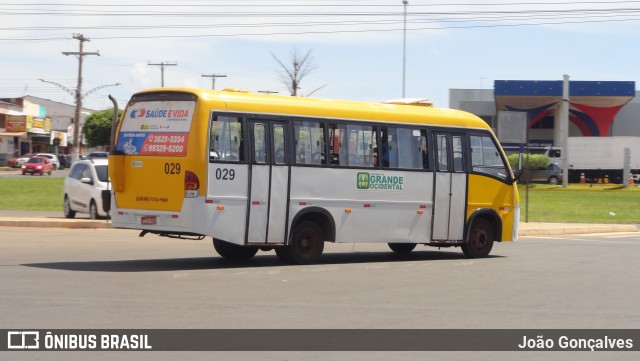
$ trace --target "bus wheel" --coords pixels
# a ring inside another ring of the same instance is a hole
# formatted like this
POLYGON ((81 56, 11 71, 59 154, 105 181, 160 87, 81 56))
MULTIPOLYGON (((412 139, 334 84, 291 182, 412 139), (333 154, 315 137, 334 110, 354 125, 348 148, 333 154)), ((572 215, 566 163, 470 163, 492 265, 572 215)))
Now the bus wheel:
POLYGON ((417 244, 413 243, 388 243, 389 248, 393 251, 398 254, 407 254, 414 250, 417 244))
POLYGON ((322 253, 324 248, 324 236, 321 228, 316 223, 309 221, 304 221, 297 226, 293 232, 290 245, 276 248, 276 253, 278 257, 286 263, 295 264, 310 264, 315 263, 322 253))
POLYGON ((227 259, 236 260, 247 260, 253 257, 257 252, 259 248, 251 247, 246 247, 237 245, 214 238, 213 240, 213 244, 216 251, 219 255, 227 259))
POLYGON ((495 237, 494 229, 488 221, 484 219, 476 219, 470 228, 467 242, 461 246, 463 253, 470 258, 482 258, 488 256, 492 248, 495 237))

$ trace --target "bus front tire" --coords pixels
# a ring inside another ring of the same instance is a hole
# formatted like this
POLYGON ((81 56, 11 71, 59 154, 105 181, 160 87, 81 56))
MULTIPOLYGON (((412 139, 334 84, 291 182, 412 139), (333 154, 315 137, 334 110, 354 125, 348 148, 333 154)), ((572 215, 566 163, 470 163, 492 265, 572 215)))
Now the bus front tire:
POLYGON ((469 231, 467 243, 463 244, 461 247, 464 255, 470 258, 483 258, 488 256, 493 246, 495 236, 495 232, 490 222, 484 219, 476 219, 473 223, 469 231))
POLYGON ((323 252, 324 246, 324 235, 320 226, 313 222, 309 221, 305 221, 296 226, 292 236, 290 245, 276 248, 276 253, 279 258, 286 263, 293 264, 311 264, 316 262, 323 252))
POLYGON ((412 243, 388 243, 389 248, 394 252, 397 254, 408 254, 414 250, 417 245, 418 244, 412 243))
POLYGON ((246 247, 237 245, 214 238, 213 243, 214 248, 218 254, 224 258, 232 260, 248 260, 252 258, 257 252, 259 248, 251 247, 246 247))

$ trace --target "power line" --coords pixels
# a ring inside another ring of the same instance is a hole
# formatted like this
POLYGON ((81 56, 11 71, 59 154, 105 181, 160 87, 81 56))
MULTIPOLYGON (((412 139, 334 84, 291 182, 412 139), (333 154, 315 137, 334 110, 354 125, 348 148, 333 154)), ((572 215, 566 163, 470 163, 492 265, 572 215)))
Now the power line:
MULTIPOLYGON (((232 33, 200 34, 178 33, 164 34, 108 34, 92 37, 100 40, 118 39, 190 38, 254 36, 360 33, 390 31, 397 31, 401 29, 386 27, 400 24, 389 15, 398 18, 398 12, 343 12, 339 13, 315 12, 292 12, 265 11, 261 12, 216 12, 215 15, 225 18, 240 17, 251 17, 258 19, 264 16, 289 18, 292 14, 307 17, 318 16, 342 16, 371 17, 376 19, 350 20, 290 22, 274 22, 187 24, 166 24, 132 25, 111 25, 79 27, 62 26, 58 27, 14 27, 0 28, 0 31, 21 31, 94 30, 112 31, 123 30, 188 29, 215 28, 244 29, 261 28, 260 32, 251 32, 237 31, 232 33), (262 31, 270 27, 298 27, 303 29, 290 31, 262 31), (331 30, 321 30, 325 26, 333 26, 331 30), (311 27, 320 28, 313 30, 305 30, 311 27)), ((559 3, 529 2, 501 4, 500 10, 430 11, 411 11, 407 24, 415 25, 430 24, 445 24, 433 27, 417 26, 409 27, 406 31, 414 31, 440 29, 457 29, 530 26, 636 21, 640 19, 640 8, 588 8, 583 6, 599 4, 617 5, 640 3, 640 1, 601 1, 579 2, 568 1, 559 3), (512 6, 537 5, 575 5, 580 4, 582 8, 562 9, 521 9, 513 10, 512 6), (467 23, 461 26, 445 25, 461 22, 467 23)), ((67 39, 66 35, 50 35, 36 36, 32 35, 0 37, 0 41, 53 41, 67 39)), ((435 6, 454 6, 471 5, 483 7, 499 5, 495 3, 471 4, 467 3, 441 4, 412 5, 412 9, 416 7, 435 6)), ((177 17, 190 17, 191 12, 169 13, 161 12, 154 15, 177 17)), ((131 13, 109 10, 106 14, 125 15, 131 13)), ((360 7, 376 8, 383 5, 370 5, 356 4, 360 7)), ((196 13, 211 17, 209 13, 196 13)), ((33 15, 41 15, 45 13, 29 13, 33 15)), ((106 7, 106 4, 91 4, 106 7)), ((45 4, 27 4, 40 6, 45 4)), ((59 6, 66 4, 55 4, 59 6)))

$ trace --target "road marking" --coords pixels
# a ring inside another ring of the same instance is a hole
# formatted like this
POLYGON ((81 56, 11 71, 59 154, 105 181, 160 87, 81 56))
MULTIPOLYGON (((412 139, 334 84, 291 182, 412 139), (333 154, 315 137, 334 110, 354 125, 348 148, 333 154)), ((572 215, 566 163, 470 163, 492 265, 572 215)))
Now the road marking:
MULTIPOLYGON (((530 238, 540 239, 557 240, 567 241, 588 242, 599 242, 606 243, 629 244, 633 244, 638 245, 640 243, 636 241, 627 242, 629 241, 616 241, 609 238, 603 239, 591 239, 577 238, 573 238, 558 236, 553 237, 551 236, 524 236, 530 238)), ((594 236, 593 234, 588 236, 594 236)))
POLYGON ((630 236, 640 237, 640 233, 638 232, 624 232, 620 233, 611 234, 613 233, 592 234, 589 234, 589 236, 599 236, 609 238, 626 238, 630 236))

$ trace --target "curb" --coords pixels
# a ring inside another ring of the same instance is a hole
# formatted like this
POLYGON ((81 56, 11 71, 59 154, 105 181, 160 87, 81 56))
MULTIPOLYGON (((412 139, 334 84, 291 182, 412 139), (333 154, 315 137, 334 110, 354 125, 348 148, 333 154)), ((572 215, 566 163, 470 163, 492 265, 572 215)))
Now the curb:
POLYGON ((521 229, 518 232, 518 236, 545 236, 556 235, 579 234, 615 233, 622 232, 636 232, 640 231, 640 225, 631 225, 625 224, 623 225, 604 225, 582 226, 576 226, 574 227, 565 225, 558 228, 543 228, 521 229))
POLYGON ((52 228, 83 229, 111 229, 113 228, 111 223, 103 220, 88 220, 45 219, 23 218, 6 218, 4 219, 0 219, 0 227, 29 227, 52 228))

